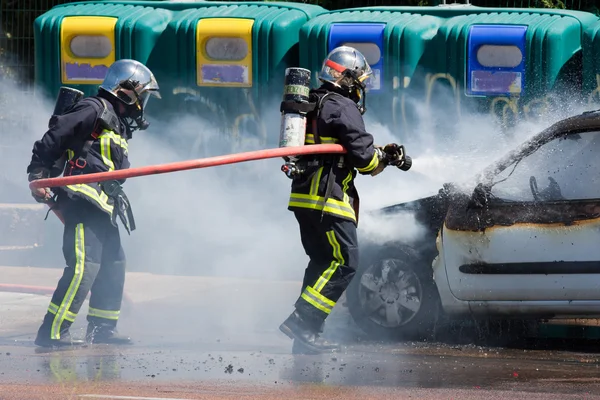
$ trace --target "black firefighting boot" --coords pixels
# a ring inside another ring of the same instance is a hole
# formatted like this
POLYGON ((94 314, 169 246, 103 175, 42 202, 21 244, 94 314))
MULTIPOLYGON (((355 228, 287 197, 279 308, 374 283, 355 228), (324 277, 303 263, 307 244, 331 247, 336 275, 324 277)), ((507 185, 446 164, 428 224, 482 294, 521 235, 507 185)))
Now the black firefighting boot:
POLYGON ((312 325, 300 316, 296 310, 279 326, 280 331, 295 341, 294 342, 292 350, 294 354, 318 354, 339 351, 341 346, 337 343, 329 342, 320 337, 320 329, 312 325))
POLYGON ((132 344, 132 339, 128 336, 119 334, 114 325, 90 322, 89 321, 87 329, 86 340, 89 344, 106 344, 123 345, 132 344))
POLYGON ((51 336, 52 326, 55 318, 54 314, 47 312, 44 318, 43 322, 38 331, 34 344, 40 347, 49 348, 59 347, 78 346, 85 344, 85 341, 77 339, 73 339, 70 334, 69 329, 72 323, 64 320, 60 327, 60 339, 52 339, 51 336))

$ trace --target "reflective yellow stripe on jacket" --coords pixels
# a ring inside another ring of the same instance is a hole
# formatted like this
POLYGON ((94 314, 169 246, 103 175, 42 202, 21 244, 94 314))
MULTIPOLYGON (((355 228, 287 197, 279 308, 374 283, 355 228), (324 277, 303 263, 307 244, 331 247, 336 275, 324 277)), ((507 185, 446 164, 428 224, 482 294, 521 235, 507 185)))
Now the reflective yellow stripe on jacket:
POLYGON ((125 155, 127 155, 128 151, 128 144, 126 140, 112 131, 104 129, 98 137, 100 144, 100 151, 103 163, 108 167, 108 171, 113 171, 115 168, 113 160, 111 156, 111 142, 118 146, 122 148, 125 155))
MULTIPOLYGON (((98 137, 102 161, 107 167, 109 171, 113 171, 115 168, 114 162, 111 153, 111 142, 122 148, 125 155, 128 153, 128 144, 126 140, 112 131, 104 129, 98 137)), ((109 203, 109 198, 100 188, 86 184, 75 184, 65 186, 72 191, 80 194, 88 198, 98 205, 102 209, 107 212, 112 214, 114 208, 112 204, 109 203)), ((75 154, 72 149, 67 150, 69 161, 74 158, 75 154)))
POLYGON ((353 175, 351 170, 342 183, 343 200, 341 201, 330 197, 326 203, 324 197, 319 195, 319 188, 323 173, 323 167, 320 167, 313 176, 310 183, 310 189, 308 194, 291 192, 288 206, 293 207, 309 209, 319 211, 343 217, 356 222, 355 212, 351 204, 347 191, 353 175))
POLYGON ((108 200, 109 200, 108 196, 102 191, 98 192, 96 188, 86 184, 75 184, 71 185, 67 185, 66 187, 74 192, 81 194, 87 197, 108 213, 112 214, 114 207, 113 205, 109 204, 108 200))
POLYGON ((333 198, 329 198, 326 203, 324 197, 318 195, 320 185, 324 167, 320 167, 311 179, 310 185, 310 189, 308 194, 297 193, 291 192, 288 207, 295 207, 321 211, 350 219, 356 223, 356 218, 354 210, 350 203, 349 197, 346 193, 349 183, 352 178, 352 172, 350 171, 348 176, 343 180, 343 201, 337 200, 333 198))
MULTIPOLYGON (((339 142, 340 141, 336 138, 330 137, 320 137, 321 144, 334 144, 339 142)), ((308 133, 305 138, 305 144, 316 144, 315 141, 314 134, 308 133)))
POLYGON ((374 170, 378 167, 379 163, 379 159, 377 154, 375 151, 374 154, 370 162, 366 167, 362 168, 357 168, 358 171, 362 173, 366 173, 370 172, 374 170))
POLYGON ((354 210, 349 203, 329 198, 325 204, 325 198, 317 195, 291 193, 290 197, 289 206, 310 209, 320 211, 325 211, 325 212, 337 215, 356 221, 355 213, 354 210))
POLYGON ((108 140, 107 144, 110 145, 110 141, 111 141, 116 145, 122 148, 123 149, 125 154, 129 153, 128 152, 128 144, 126 140, 112 131, 105 129, 104 129, 101 134, 98 138, 103 140, 103 138, 108 140))

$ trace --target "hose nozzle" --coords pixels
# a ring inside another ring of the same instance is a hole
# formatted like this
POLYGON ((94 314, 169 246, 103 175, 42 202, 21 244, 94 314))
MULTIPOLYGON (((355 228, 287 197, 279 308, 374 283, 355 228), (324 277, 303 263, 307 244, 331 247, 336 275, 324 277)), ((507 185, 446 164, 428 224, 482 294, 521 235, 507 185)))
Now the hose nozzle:
POLYGON ((408 171, 412 166, 412 161, 411 157, 407 156, 403 145, 389 144, 384 147, 384 151, 386 154, 386 160, 388 164, 396 167, 403 171, 408 171))

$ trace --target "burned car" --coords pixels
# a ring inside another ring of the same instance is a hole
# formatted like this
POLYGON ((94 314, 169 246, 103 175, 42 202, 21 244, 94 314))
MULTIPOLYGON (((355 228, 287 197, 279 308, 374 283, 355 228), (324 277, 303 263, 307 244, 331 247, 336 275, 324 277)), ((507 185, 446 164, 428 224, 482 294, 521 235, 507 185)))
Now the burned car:
POLYGON ((472 180, 468 191, 456 184, 445 184, 437 195, 388 207, 378 211, 390 217, 410 212, 428 231, 420 240, 410 243, 395 242, 363 248, 359 269, 346 294, 349 311, 357 324, 365 331, 376 337, 419 339, 429 334, 438 314, 453 318, 541 320, 547 318, 595 318, 600 315, 600 110, 564 119, 537 134, 484 170, 472 180))

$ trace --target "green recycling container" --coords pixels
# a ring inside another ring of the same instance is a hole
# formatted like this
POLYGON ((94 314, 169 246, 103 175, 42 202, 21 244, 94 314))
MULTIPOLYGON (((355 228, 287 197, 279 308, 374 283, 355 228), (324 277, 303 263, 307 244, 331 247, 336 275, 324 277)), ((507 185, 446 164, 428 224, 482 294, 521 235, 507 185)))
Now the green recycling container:
POLYGON ((57 6, 37 18, 34 24, 35 46, 35 78, 37 86, 48 96, 54 97, 59 87, 64 85, 82 90, 87 95, 94 93, 104 77, 107 69, 114 61, 124 58, 132 58, 147 64, 156 42, 166 27, 173 14, 170 10, 156 8, 161 2, 144 3, 96 2, 81 2, 57 6))
POLYGON ((368 91, 366 101, 367 115, 376 117, 378 121, 397 125, 398 121, 405 109, 402 103, 401 93, 408 86, 428 44, 435 36, 444 19, 437 16, 423 14, 416 8, 409 11, 405 7, 367 8, 334 11, 315 17, 304 25, 300 33, 300 54, 301 66, 313 71, 313 84, 318 85, 318 74, 325 56, 334 48, 343 45, 353 46, 364 54, 373 71, 373 77, 367 81, 368 91))
POLYGON ((448 126, 468 111, 490 113, 506 126, 521 118, 533 118, 566 98, 579 102, 584 96, 580 80, 582 73, 587 76, 585 85, 596 85, 591 63, 587 73, 583 72, 582 60, 587 36, 592 43, 597 32, 590 28, 598 25, 598 16, 584 12, 540 9, 483 8, 467 5, 462 6, 414 7, 367 7, 335 11, 315 17, 302 28, 300 38, 300 55, 305 67, 316 72, 330 48, 343 44, 351 45, 362 51, 373 66, 375 72, 367 97, 377 120, 404 132, 417 133, 413 122, 424 112, 434 113, 437 120, 433 126, 448 126))
POLYGON ((269 126, 278 129, 278 124, 264 124, 265 117, 278 118, 286 67, 298 66, 298 40, 300 28, 313 17, 327 11, 323 8, 311 5, 280 2, 204 2, 180 11, 172 18, 156 46, 156 50, 150 60, 160 78, 169 89, 165 94, 166 103, 174 105, 173 110, 177 112, 184 108, 223 127, 235 136, 250 132, 264 140, 279 137, 276 132, 267 132, 269 126))
POLYGON ((46 95, 53 97, 61 85, 78 88, 88 95, 96 91, 111 63, 121 58, 133 58, 146 64, 154 73, 159 83, 163 100, 149 104, 149 113, 155 116, 157 111, 166 116, 169 110, 179 113, 184 107, 193 112, 238 133, 248 125, 254 130, 260 125, 260 135, 264 138, 266 134, 265 125, 258 116, 267 100, 271 101, 270 106, 278 112, 285 68, 298 65, 298 37, 301 26, 313 17, 326 12, 321 6, 280 2, 246 2, 200 1, 192 2, 141 1, 84 1, 55 7, 35 20, 36 57, 36 82, 46 95), (278 97, 276 106, 272 96, 278 97))
POLYGON ((566 101, 576 102, 582 98, 581 86, 578 81, 582 71, 582 56, 585 28, 598 22, 598 16, 583 12, 535 9, 489 9, 470 7, 462 9, 465 15, 457 15, 450 18, 442 25, 427 51, 420 66, 425 74, 423 102, 426 107, 439 108, 452 99, 455 107, 450 114, 437 113, 444 120, 452 119, 454 115, 460 117, 463 110, 479 110, 490 113, 504 126, 512 126, 520 119, 535 119, 566 101))

